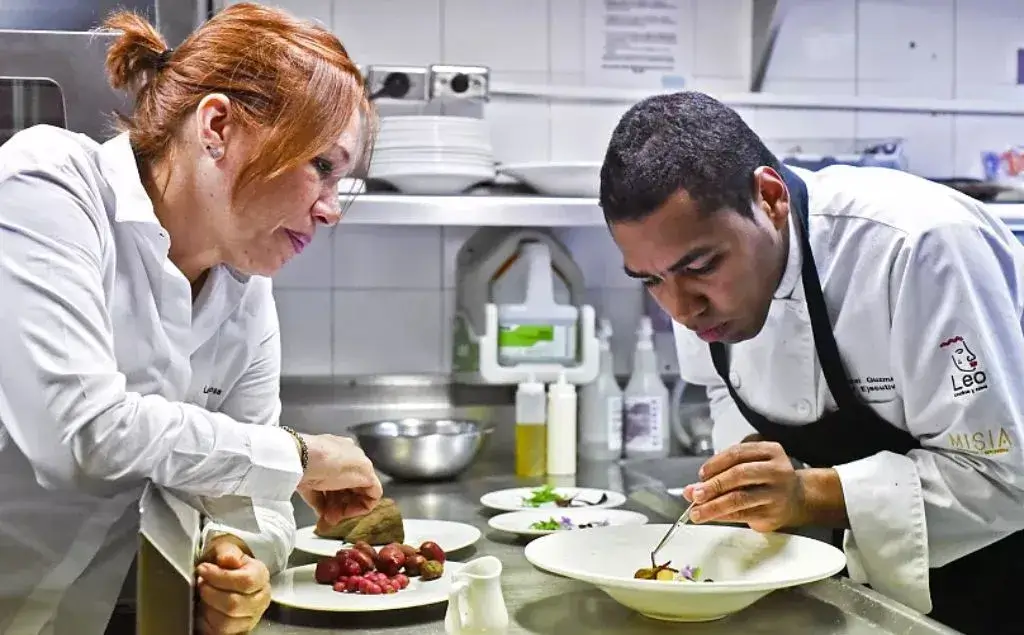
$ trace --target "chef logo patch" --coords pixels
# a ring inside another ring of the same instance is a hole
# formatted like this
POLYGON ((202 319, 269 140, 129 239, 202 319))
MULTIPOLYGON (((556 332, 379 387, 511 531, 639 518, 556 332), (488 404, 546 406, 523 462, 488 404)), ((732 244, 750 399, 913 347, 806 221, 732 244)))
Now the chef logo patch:
POLYGON ((978 357, 970 348, 966 340, 961 336, 955 336, 940 343, 939 348, 950 354, 952 366, 951 381, 954 396, 959 397, 977 393, 987 388, 987 377, 978 357))

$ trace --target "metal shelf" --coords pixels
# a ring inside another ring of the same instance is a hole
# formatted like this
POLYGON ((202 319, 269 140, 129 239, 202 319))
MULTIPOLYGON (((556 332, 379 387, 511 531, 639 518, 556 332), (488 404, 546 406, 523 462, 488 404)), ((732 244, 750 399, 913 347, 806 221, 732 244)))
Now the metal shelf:
MULTIPOLYGON (((603 215, 594 198, 557 198, 525 195, 513 196, 478 195, 454 196, 423 196, 380 194, 364 194, 356 197, 345 214, 343 222, 347 224, 376 225, 481 226, 577 227, 582 226, 605 226, 603 215)), ((341 201, 343 209, 350 203, 345 196, 341 201)))
MULTIPOLYGON (((719 94, 711 91, 715 98, 733 108, 748 107, 757 108, 857 111, 942 114, 999 115, 1024 116, 1024 106, 1020 101, 959 99, 883 97, 836 95, 798 95, 757 92, 719 94)), ((491 97, 509 97, 572 103, 613 103, 628 106, 656 94, 671 93, 677 90, 664 90, 545 84, 529 84, 496 81, 491 84, 491 97)))
MULTIPOLYGON (((605 225, 603 215, 595 198, 560 198, 524 195, 508 196, 485 195, 447 196, 420 196, 389 194, 362 194, 351 200, 342 196, 342 206, 350 205, 344 216, 344 224, 371 225, 467 226, 596 227, 605 225)), ((998 203, 989 205, 1017 231, 1024 231, 1024 204, 998 203)))

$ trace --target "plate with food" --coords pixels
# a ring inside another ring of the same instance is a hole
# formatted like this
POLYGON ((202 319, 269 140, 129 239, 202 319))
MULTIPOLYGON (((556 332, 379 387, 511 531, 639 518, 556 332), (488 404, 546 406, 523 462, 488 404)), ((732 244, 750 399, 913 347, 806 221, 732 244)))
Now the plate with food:
POLYGON ((824 542, 807 537, 777 533, 759 533, 748 528, 717 525, 684 525, 660 551, 657 562, 651 562, 651 552, 670 527, 665 524, 648 524, 641 526, 612 526, 577 532, 556 532, 533 541, 525 549, 525 556, 535 567, 551 573, 593 584, 619 603, 652 619, 682 622, 712 621, 742 610, 774 590, 810 583, 833 576, 846 566, 843 552, 824 542))
POLYGON ((272 600, 282 606, 305 610, 339 612, 364 612, 394 610, 440 603, 448 600, 452 574, 464 565, 446 561, 445 555, 436 544, 429 543, 418 548, 396 543, 377 549, 362 541, 350 549, 344 549, 333 555, 323 557, 315 564, 287 569, 274 577, 271 583, 272 600))
POLYGON ((481 531, 472 525, 449 521, 426 519, 404 519, 394 499, 383 498, 372 512, 348 519, 336 525, 328 525, 321 521, 317 525, 304 527, 297 530, 295 548, 303 552, 321 556, 331 556, 344 547, 363 542, 379 547, 392 543, 407 544, 416 546, 428 541, 435 543, 446 552, 453 552, 475 544, 481 536, 481 531))
POLYGON ((569 508, 557 510, 534 510, 503 513, 490 518, 488 523, 491 528, 523 536, 540 536, 561 531, 591 529, 599 527, 626 525, 642 525, 648 523, 648 518, 643 514, 626 510, 608 509, 569 508))
POLYGON ((515 511, 535 509, 600 508, 612 508, 620 506, 626 502, 626 497, 621 493, 609 490, 585 488, 557 488, 549 485, 532 488, 516 488, 490 492, 481 497, 480 503, 489 508, 504 511, 515 511))

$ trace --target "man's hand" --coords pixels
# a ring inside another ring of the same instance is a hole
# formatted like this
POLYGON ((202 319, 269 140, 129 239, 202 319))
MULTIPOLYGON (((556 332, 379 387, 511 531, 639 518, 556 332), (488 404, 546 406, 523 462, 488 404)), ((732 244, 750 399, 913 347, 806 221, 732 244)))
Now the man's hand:
POLYGON ((351 438, 331 435, 304 435, 309 452, 309 463, 305 474, 297 489, 303 498, 326 523, 335 524, 349 517, 365 513, 373 509, 382 496, 382 487, 371 462, 351 438))
POLYGON ((212 539, 206 549, 202 563, 196 568, 200 600, 196 625, 197 631, 203 635, 243 635, 253 630, 270 604, 269 572, 265 564, 251 556, 242 541, 231 535, 221 535, 212 539))
POLYGON ((846 524, 845 503, 837 473, 831 469, 796 470, 781 446, 775 442, 751 441, 735 445, 709 459, 700 470, 701 483, 688 486, 684 491, 684 498, 697 503, 691 511, 691 520, 697 523, 713 521, 746 524, 756 531, 769 532, 785 527, 797 527, 809 524, 820 524, 828 526, 842 526, 846 524))

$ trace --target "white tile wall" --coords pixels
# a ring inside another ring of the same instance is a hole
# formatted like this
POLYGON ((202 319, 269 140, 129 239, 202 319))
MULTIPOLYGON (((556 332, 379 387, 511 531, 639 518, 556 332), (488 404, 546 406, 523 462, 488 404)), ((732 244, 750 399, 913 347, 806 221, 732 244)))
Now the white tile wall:
MULTIPOLYGON (((454 301, 454 256, 470 228, 342 226, 318 236, 307 252, 281 272, 276 280, 286 374, 444 372, 450 367, 450 318, 454 301)), ((1024 88, 1016 85, 1016 50, 1024 46, 1024 3, 1019 0, 796 0, 783 28, 765 82, 765 91, 792 94, 1024 100, 1024 88)), ((585 50, 583 23, 585 3, 598 0, 270 0, 275 4, 333 27, 358 63, 426 64, 436 62, 487 64, 497 80, 578 85, 584 82, 585 50)), ((912 170, 925 175, 978 175, 980 150, 1024 142, 1024 118, 753 108, 740 113, 765 139, 776 145, 792 140, 897 137, 906 138, 912 170)), ((495 99, 487 107, 496 154, 501 161, 600 159, 609 135, 626 105, 548 103, 526 99, 495 99)), ((751 0, 685 0, 688 24, 682 29, 691 87, 713 93, 743 92, 749 82, 751 0)), ((620 256, 603 228, 558 231, 585 273, 589 301, 613 322, 619 371, 628 370, 635 322, 641 310, 642 290, 622 274, 620 256)))

